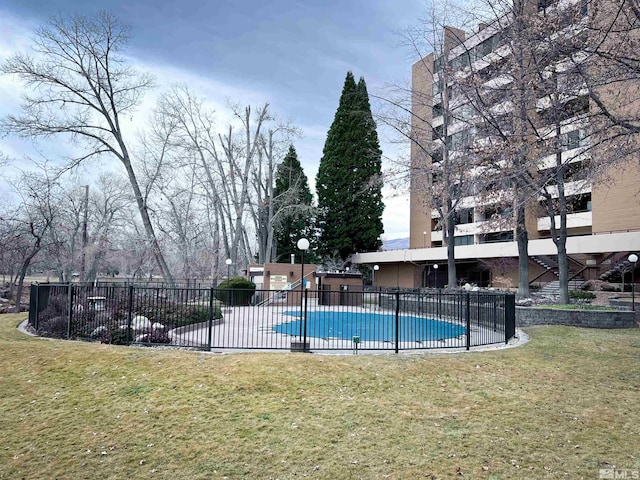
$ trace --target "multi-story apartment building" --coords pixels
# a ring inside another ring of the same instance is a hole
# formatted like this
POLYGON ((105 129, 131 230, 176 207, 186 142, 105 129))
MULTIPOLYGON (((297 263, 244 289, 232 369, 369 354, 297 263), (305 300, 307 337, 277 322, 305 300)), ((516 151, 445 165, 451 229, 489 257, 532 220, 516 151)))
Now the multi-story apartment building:
POLYGON ((593 87, 619 111, 640 112, 640 105, 625 98, 638 89, 637 79, 609 79, 599 85, 587 84, 604 65, 589 57, 595 18, 603 15, 602 4, 596 12, 586 0, 525 0, 522 13, 537 26, 531 37, 524 40, 514 25, 517 21, 513 12, 488 25, 481 25, 474 34, 445 26, 440 52, 427 55, 413 65, 410 206, 410 248, 406 250, 362 253, 353 257, 356 263, 378 265, 375 282, 379 285, 410 287, 444 286, 447 282, 446 241, 454 242, 458 282, 512 287, 517 285, 517 246, 514 240, 516 206, 523 205, 529 242, 529 281, 542 284, 557 279, 557 248, 551 238, 551 217, 545 205, 558 209, 558 199, 563 192, 567 206, 567 247, 571 277, 576 280, 596 279, 624 263, 630 252, 640 251, 640 154, 634 154, 638 142, 630 135, 613 138, 588 91, 593 87), (449 217, 456 226, 449 241, 443 229, 449 217), (524 151, 528 164, 522 165, 512 159, 524 151), (554 28, 540 39, 541 25, 554 28), (523 176, 532 184, 524 186, 523 176))

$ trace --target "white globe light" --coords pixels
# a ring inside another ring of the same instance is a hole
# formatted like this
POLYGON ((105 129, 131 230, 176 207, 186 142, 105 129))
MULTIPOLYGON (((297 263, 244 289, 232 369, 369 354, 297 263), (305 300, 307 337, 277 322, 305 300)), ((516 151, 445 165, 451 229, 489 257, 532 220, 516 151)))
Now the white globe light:
POLYGON ((378 271, 380 267, 378 266, 380 265, 374 265, 373 268, 374 271, 378 271))
POLYGON ((309 247, 310 245, 309 241, 305 238, 300 238, 297 243, 297 247, 298 249, 306 251, 309 247))
POLYGON ((433 267, 433 268, 437 270, 438 268, 438 264, 434 264, 433 267))
POLYGON ((636 254, 632 254, 628 256, 628 261, 635 264, 638 260, 638 256, 636 254))
POLYGON ((232 260, 230 259, 226 259, 225 261, 226 265, 230 265, 232 264, 232 260))

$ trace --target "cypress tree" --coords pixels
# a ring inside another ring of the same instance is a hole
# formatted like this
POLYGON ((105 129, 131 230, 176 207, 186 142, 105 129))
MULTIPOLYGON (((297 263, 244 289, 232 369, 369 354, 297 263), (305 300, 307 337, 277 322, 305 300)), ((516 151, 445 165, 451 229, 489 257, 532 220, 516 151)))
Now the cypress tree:
MULTIPOLYGON (((288 152, 281 163, 277 167, 275 180, 274 197, 276 220, 274 227, 274 237, 276 245, 276 260, 281 261, 288 261, 291 254, 295 254, 298 261, 301 254, 296 245, 299 238, 306 237, 313 243, 311 221, 312 195, 310 191, 307 178, 298 159, 297 153, 294 147, 290 145, 288 152)), ((309 261, 310 257, 306 255, 304 261, 309 261)))
POLYGON ((334 119, 327 136, 316 180, 319 213, 317 226, 320 232, 319 253, 326 256, 330 256, 337 252, 344 261, 352 253, 378 250, 382 244, 379 236, 384 232, 381 218, 384 207, 381 190, 381 151, 364 78, 356 84, 352 72, 348 72, 334 119))

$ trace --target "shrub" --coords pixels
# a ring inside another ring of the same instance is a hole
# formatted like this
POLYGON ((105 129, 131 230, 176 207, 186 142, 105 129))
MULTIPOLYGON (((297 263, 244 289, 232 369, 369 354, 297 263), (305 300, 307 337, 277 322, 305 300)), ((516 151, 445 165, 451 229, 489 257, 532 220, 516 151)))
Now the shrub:
POLYGON ((582 290, 591 291, 600 291, 617 292, 621 289, 616 285, 605 281, 599 280, 589 280, 582 286, 582 290))
POLYGON ((172 342, 170 338, 165 330, 154 330, 150 332, 142 335, 136 340, 141 343, 162 344, 167 344, 172 342))
MULTIPOLYGON (((158 305, 149 305, 141 309, 137 310, 137 314, 146 316, 152 322, 158 322, 166 326, 174 328, 197 323, 205 322, 209 320, 209 305, 196 305, 180 304, 172 302, 166 302, 158 305)), ((213 308, 213 319, 217 319, 222 318, 222 312, 219 305, 216 303, 213 308)))
POLYGON ((215 297, 223 303, 232 306, 244 306, 249 305, 252 298, 255 292, 256 286, 254 283, 241 277, 235 277, 224 281, 219 285, 215 292, 215 297))
POLYGON ((68 319, 63 316, 57 316, 59 317, 48 318, 39 322, 38 334, 44 337, 65 338, 67 334, 68 319))
POLYGON ((113 296, 107 299, 107 308, 111 316, 114 320, 119 321, 126 320, 128 316, 129 305, 128 292, 126 289, 118 289, 113 296))
POLYGON ((48 301, 46 308, 39 313, 38 317, 40 322, 56 317, 66 317, 68 314, 68 302, 67 295, 59 295, 51 296, 48 301))
POLYGON ((111 317, 107 311, 96 311, 92 309, 82 309, 84 310, 74 311, 73 316, 73 321, 71 327, 71 336, 77 338, 91 338, 94 331, 101 326, 107 327, 106 326, 111 323, 111 317))
MULTIPOLYGON (((207 322, 209 319, 209 307, 198 305, 194 306, 188 305, 183 306, 183 314, 179 317, 174 319, 172 323, 175 328, 198 323, 207 322)), ((213 314, 213 319, 217 319, 222 318, 222 311, 218 305, 214 305, 213 314)))
POLYGON ((133 332, 131 329, 123 328, 118 325, 113 325, 105 334, 102 338, 102 343, 107 343, 117 345, 126 345, 131 342, 134 338, 133 332))
POLYGON ((578 290, 572 290, 569 292, 569 296, 571 299, 578 300, 592 300, 596 298, 596 295, 593 293, 588 291, 578 290))
POLYGON ((66 337, 67 332, 68 316, 67 308, 68 302, 66 295, 56 295, 49 298, 46 308, 38 314, 38 327, 37 331, 39 335, 47 337, 62 338, 66 337))

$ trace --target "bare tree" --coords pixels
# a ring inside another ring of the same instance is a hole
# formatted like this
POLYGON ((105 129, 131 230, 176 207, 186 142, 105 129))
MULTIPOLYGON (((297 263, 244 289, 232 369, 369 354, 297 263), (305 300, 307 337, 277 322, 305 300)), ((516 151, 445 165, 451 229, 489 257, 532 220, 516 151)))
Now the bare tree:
POLYGON ((229 108, 230 120, 224 126, 216 127, 216 115, 205 99, 199 98, 185 86, 175 86, 158 101, 156 122, 161 122, 164 127, 153 130, 161 132, 162 156, 176 155, 184 160, 174 167, 190 175, 193 167, 199 182, 198 188, 206 198, 209 222, 213 230, 211 234, 213 246, 220 244, 225 256, 233 261, 234 270, 240 265, 249 263, 254 258, 253 238, 258 238, 258 256, 261 261, 270 258, 274 211, 271 197, 272 193, 274 170, 284 151, 282 147, 297 130, 289 124, 275 124, 267 103, 256 109, 231 104, 229 108))
POLYGON ((52 241, 48 235, 58 214, 59 187, 55 180, 47 170, 44 168, 34 173, 22 172, 14 184, 15 194, 22 201, 14 206, 7 205, 0 212, 0 224, 4 224, 9 237, 7 241, 8 252, 14 260, 16 267, 14 271, 15 278, 12 283, 18 282, 15 297, 15 311, 19 312, 25 277, 35 258, 45 249, 53 245, 52 241))
POLYGON ((412 203, 420 205, 424 210, 429 223, 426 227, 430 232, 433 228, 442 231, 442 240, 447 249, 448 286, 453 289, 457 284, 457 275, 455 259, 456 227, 460 220, 460 210, 465 208, 464 199, 476 191, 479 177, 475 175, 469 160, 474 145, 475 129, 467 103, 460 101, 457 66, 448 61, 451 51, 457 48, 464 48, 465 31, 448 26, 449 18, 460 14, 454 2, 443 2, 433 5, 429 15, 416 27, 409 29, 405 35, 406 46, 421 59, 414 65, 414 78, 419 80, 409 88, 394 87, 381 98, 388 108, 382 108, 378 114, 378 120, 391 127, 410 144, 412 161, 409 171, 411 181, 412 203), (431 222, 431 210, 438 212, 434 226, 431 222))
POLYGON ((69 168, 86 160, 101 156, 113 156, 125 167, 147 238, 159 267, 166 279, 171 280, 171 275, 157 240, 147 205, 135 172, 125 131, 127 120, 131 118, 143 95, 152 85, 151 76, 137 72, 127 64, 122 54, 129 37, 129 29, 108 13, 101 13, 95 17, 74 16, 53 18, 48 25, 37 30, 33 48, 35 56, 13 55, 2 65, 1 72, 18 76, 31 91, 24 96, 21 115, 8 115, 0 125, 5 131, 27 137, 36 138, 64 135, 79 143, 85 149, 83 154, 71 160, 69 168))
POLYGON ((296 205, 295 207, 278 202, 274 195, 276 168, 283 158, 290 144, 292 135, 297 135, 297 129, 290 124, 281 124, 267 130, 261 137, 261 148, 258 153, 257 161, 252 170, 252 182, 255 193, 255 199, 250 206, 251 215, 256 233, 258 248, 258 263, 268 263, 273 261, 276 253, 276 246, 274 238, 274 228, 279 218, 285 212, 310 210, 304 205, 296 205))
POLYGON ((637 103, 638 90, 638 81, 640 77, 640 7, 636 0, 609 0, 605 1, 581 0, 581 7, 584 14, 588 15, 589 21, 585 26, 585 35, 588 39, 583 50, 585 57, 576 62, 574 66, 579 72, 587 86, 589 97, 593 103, 594 110, 601 118, 602 126, 608 126, 607 133, 610 137, 640 134, 640 110, 637 103))

